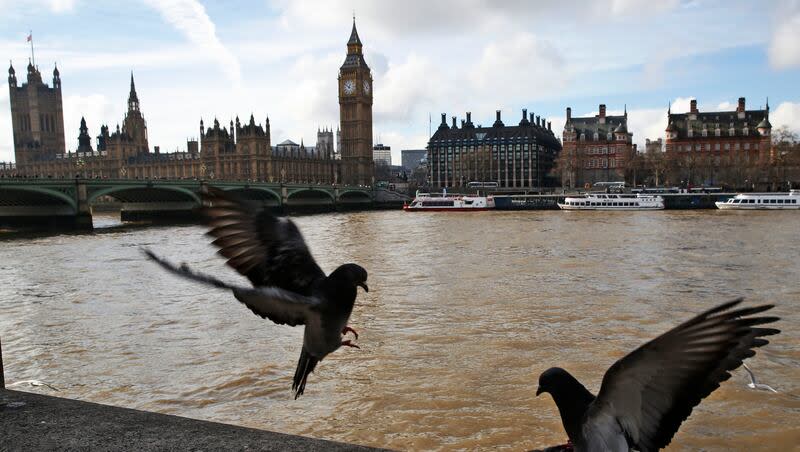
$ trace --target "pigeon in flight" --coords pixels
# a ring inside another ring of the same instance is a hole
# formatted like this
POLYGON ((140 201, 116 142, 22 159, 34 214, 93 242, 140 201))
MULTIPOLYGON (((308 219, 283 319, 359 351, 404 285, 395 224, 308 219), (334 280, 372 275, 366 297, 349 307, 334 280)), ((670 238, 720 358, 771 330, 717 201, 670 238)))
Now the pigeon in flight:
POLYGON ((735 308, 742 302, 741 298, 720 305, 693 318, 640 347, 616 362, 604 375, 598 396, 591 394, 577 379, 561 368, 551 368, 540 374, 537 395, 550 392, 559 410, 563 425, 576 451, 655 451, 668 445, 681 424, 702 399, 718 388, 720 383, 731 377, 729 372, 739 367, 744 359, 755 356, 754 348, 768 344, 763 337, 780 333, 777 329, 760 327, 780 319, 776 317, 754 315, 770 310, 774 305, 735 308))
POLYGON ((226 283, 214 277, 194 271, 186 265, 177 266, 159 257, 149 250, 143 250, 150 258, 172 273, 205 284, 232 291, 234 296, 254 313, 277 324, 286 324, 290 326, 305 325, 303 345, 292 386, 296 398, 303 394, 308 376, 322 359, 342 346, 360 348, 349 340, 342 339, 349 331, 358 339, 358 333, 347 324, 357 296, 357 286, 368 291, 366 270, 357 264, 349 263, 340 266, 327 277, 314 260, 297 226, 289 218, 278 218, 263 208, 255 211, 250 205, 218 189, 209 188, 208 194, 203 194, 201 213, 205 218, 218 253, 227 258, 227 264, 249 279, 254 287, 242 287, 226 283))

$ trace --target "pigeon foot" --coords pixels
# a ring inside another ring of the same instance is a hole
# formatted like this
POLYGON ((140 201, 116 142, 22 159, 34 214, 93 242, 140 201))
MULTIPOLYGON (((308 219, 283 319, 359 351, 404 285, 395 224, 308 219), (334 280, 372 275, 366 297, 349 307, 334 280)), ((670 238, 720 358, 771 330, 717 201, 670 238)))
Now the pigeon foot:
POLYGON ((357 340, 359 336, 356 330, 348 326, 345 326, 342 331, 342 335, 346 335, 348 332, 352 332, 353 333, 356 340, 357 340))
POLYGON ((350 340, 346 340, 341 342, 341 345, 344 346, 360 349, 359 345, 353 344, 350 340))

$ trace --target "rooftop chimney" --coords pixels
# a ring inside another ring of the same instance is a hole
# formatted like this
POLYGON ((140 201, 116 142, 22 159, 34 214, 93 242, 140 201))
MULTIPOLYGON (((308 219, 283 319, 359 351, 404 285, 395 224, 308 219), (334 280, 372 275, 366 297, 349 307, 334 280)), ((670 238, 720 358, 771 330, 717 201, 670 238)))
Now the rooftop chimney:
POLYGON ((535 119, 535 117, 534 113, 530 113, 530 122, 533 123, 534 123, 535 119))
POLYGON ((446 126, 446 113, 442 113, 441 116, 441 124, 446 126))
POLYGON ((745 97, 741 97, 738 99, 738 103, 737 112, 745 112, 745 97))
POLYGON ((600 104, 599 107, 599 117, 601 118, 605 118, 606 116, 606 105, 604 104, 600 104))
POLYGON ((539 115, 537 115, 536 118, 536 124, 537 126, 541 126, 541 119, 539 115))
POLYGON ((566 113, 567 121, 568 123, 571 119, 571 108, 569 107, 566 108, 566 113))
POLYGON ((523 121, 527 119, 527 109, 522 109, 522 119, 523 121))
POLYGON ((452 116, 452 129, 457 129, 456 116, 452 116))
POLYGON ((690 112, 693 113, 698 113, 697 104, 697 103, 696 99, 692 99, 690 102, 690 112))
POLYGON ((549 131, 552 131, 551 124, 551 123, 549 120, 547 123, 547 127, 549 131))
POLYGON ((493 127, 503 127, 504 125, 501 119, 501 110, 496 110, 496 120, 493 125, 493 127))
POLYGON ((471 123, 471 112, 466 112, 467 122, 467 123, 471 123))

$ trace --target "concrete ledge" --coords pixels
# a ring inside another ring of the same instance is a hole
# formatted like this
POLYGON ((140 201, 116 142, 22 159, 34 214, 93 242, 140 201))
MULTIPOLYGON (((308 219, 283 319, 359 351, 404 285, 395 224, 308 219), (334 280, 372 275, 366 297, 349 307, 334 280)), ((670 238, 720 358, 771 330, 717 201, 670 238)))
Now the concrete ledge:
POLYGON ((198 420, 97 404, 36 394, 0 389, 0 451, 89 450, 239 450, 265 451, 269 450, 298 451, 373 451, 377 449, 198 420))

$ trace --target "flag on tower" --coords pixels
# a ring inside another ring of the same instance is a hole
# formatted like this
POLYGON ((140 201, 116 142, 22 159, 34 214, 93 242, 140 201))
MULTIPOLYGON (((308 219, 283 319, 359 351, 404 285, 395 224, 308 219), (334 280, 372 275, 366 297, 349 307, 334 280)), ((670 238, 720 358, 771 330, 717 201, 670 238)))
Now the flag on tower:
POLYGON ((30 34, 27 37, 26 43, 27 42, 31 42, 32 40, 32 33, 28 33, 30 34))

